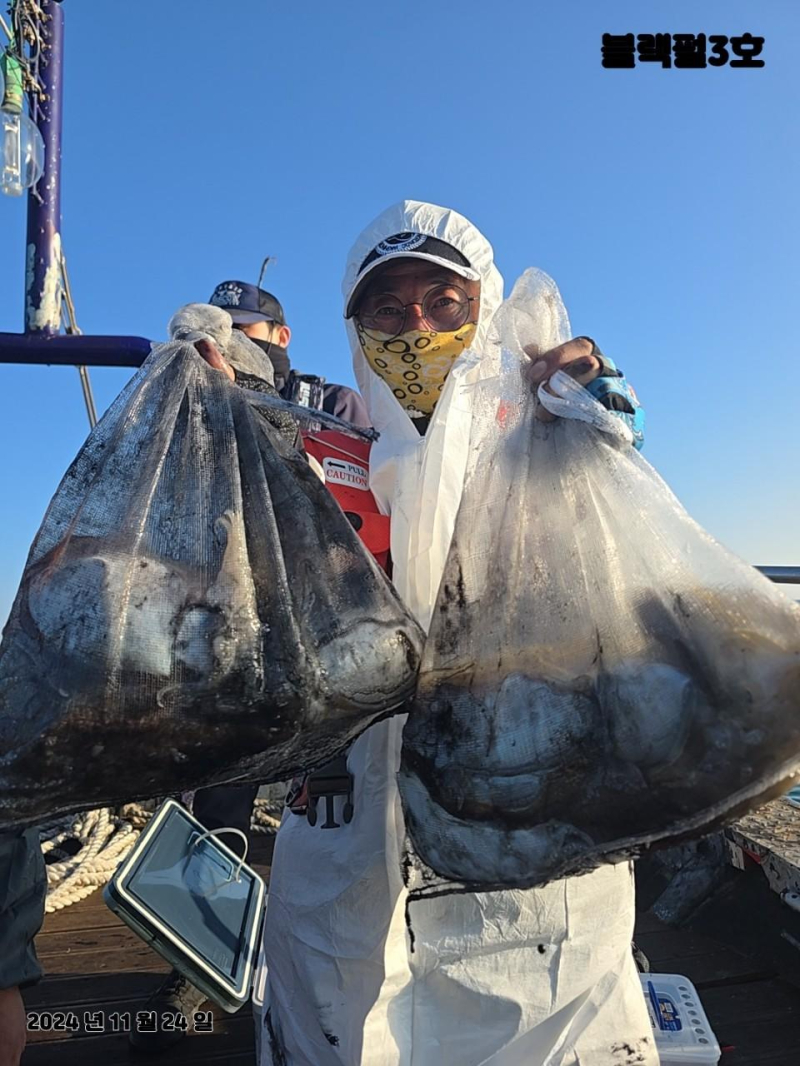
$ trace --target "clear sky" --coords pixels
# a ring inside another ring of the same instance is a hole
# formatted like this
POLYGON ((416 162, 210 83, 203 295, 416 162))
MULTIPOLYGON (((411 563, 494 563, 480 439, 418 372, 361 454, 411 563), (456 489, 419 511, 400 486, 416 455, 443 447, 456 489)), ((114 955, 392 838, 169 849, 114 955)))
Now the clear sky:
MULTIPOLYGON (((529 264, 551 273, 561 287, 576 333, 590 333, 627 373, 648 411, 646 455, 706 529, 752 563, 800 564, 800 407, 797 400, 799 18, 797 0, 549 0, 429 0, 411 3, 170 0, 63 0, 66 23, 63 233, 80 327, 87 333, 133 333, 160 340, 170 314, 184 302, 207 299, 216 282, 233 276, 255 281, 263 256, 276 256, 267 282, 283 302, 295 333, 291 349, 295 367, 350 384, 350 357, 341 316, 340 283, 346 252, 357 233, 379 210, 404 197, 431 200, 465 212, 489 237, 508 285, 529 264), (600 52, 602 32, 740 34, 746 31, 766 37, 764 69, 602 69, 600 52)), ((0 620, 6 617, 30 544, 53 492, 88 431, 75 369, 0 365, 0 620)), ((25 201, 0 198, 0 331, 22 328, 25 201)), ((128 371, 92 370, 98 408, 104 410, 128 378, 128 371)))

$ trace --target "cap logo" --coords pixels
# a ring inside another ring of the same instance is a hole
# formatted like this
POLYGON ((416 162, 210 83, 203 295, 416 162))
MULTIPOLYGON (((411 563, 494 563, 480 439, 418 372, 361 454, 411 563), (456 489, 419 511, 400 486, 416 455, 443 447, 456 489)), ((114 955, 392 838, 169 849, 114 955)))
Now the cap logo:
POLYGON ((235 307, 239 306, 243 290, 241 287, 232 282, 219 284, 211 297, 211 304, 220 307, 235 307))
POLYGON ((394 253, 405 252, 416 249, 426 241, 428 235, 424 234, 406 231, 389 237, 381 242, 376 246, 375 251, 379 256, 382 256, 394 253))

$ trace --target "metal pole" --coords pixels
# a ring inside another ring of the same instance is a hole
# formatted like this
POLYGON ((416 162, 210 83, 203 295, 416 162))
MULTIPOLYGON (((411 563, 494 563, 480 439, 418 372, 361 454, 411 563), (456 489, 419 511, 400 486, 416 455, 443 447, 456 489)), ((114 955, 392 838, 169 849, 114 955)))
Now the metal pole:
POLYGON ((800 566, 767 566, 755 566, 761 573, 775 583, 796 583, 800 584, 800 566))
POLYGON ((67 335, 18 334, 0 333, 0 364, 14 364, 74 366, 78 364, 101 367, 140 367, 151 351, 151 342, 143 338, 127 336, 67 335))
POLYGON ((98 421, 96 409, 92 390, 87 367, 84 364, 77 367, 81 383, 90 429, 94 429, 98 421))
POLYGON ((39 182, 28 194, 26 252, 25 331, 51 335, 59 332, 62 292, 61 269, 61 232, 60 188, 62 113, 63 13, 61 4, 50 0, 40 0, 44 17, 39 25, 43 46, 40 58, 39 77, 45 96, 43 102, 31 93, 33 119, 39 127, 45 146, 44 170, 39 182))

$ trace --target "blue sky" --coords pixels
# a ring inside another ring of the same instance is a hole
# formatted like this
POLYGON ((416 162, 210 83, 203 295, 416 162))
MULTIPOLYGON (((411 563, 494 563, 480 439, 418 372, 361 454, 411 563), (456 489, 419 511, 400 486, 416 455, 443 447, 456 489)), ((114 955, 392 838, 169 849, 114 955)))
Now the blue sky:
MULTIPOLYGON (((374 3, 177 0, 111 4, 106 0, 63 0, 66 23, 63 235, 80 326, 87 333, 134 333, 161 339, 170 314, 185 301, 206 299, 217 281, 232 276, 255 280, 264 255, 278 257, 267 278, 291 318, 294 366, 346 383, 353 381, 338 292, 346 253, 357 232, 382 208, 405 196, 451 205, 471 217, 491 239, 508 286, 530 264, 550 272, 562 289, 576 333, 589 333, 624 368, 648 410, 647 456, 702 525, 752 563, 800 564, 800 406, 797 399, 798 61, 795 49, 800 23, 796 0, 668 0, 606 0, 374 3), (602 32, 741 34, 744 30, 766 37, 764 70, 665 70, 651 63, 628 71, 604 70, 599 59, 602 32)), ((88 431, 76 370, 0 365, 0 620, 6 616, 31 542, 52 493, 88 431)), ((22 328, 24 201, 0 201, 0 330, 22 328)), ((98 408, 105 409, 127 379, 128 371, 92 370, 98 408)))

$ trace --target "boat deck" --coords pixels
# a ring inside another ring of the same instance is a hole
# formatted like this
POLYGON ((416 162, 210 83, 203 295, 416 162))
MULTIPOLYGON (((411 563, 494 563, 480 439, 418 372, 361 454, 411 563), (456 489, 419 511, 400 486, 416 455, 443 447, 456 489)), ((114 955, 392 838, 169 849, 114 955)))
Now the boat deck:
MULTIPOLYGON (((125 1023, 120 1018, 126 1014, 132 1018, 171 967, 137 937, 105 906, 100 889, 86 899, 48 916, 36 941, 38 954, 46 975, 41 982, 23 993, 28 1013, 74 1012, 81 1026, 75 1032, 30 1032, 22 1066, 111 1066, 132 1062, 143 1064, 149 1060, 183 1064, 225 1063, 234 1066, 255 1066, 254 1024, 250 1008, 244 1008, 234 1016, 214 1007, 212 1033, 190 1033, 179 1044, 158 1057, 141 1055, 129 1046, 127 1033, 113 1030, 125 1023), (96 1024, 99 1011, 102 1031, 91 1033, 86 1030, 87 1015, 92 1014, 96 1024)), ((248 861, 263 877, 268 878, 274 837, 255 835, 248 861)))
MULTIPOLYGON (((648 913, 639 917, 635 942, 646 953, 655 972, 680 973, 695 984, 723 1051, 722 1066, 795 1066, 800 1060, 800 951, 783 925, 784 911, 795 917, 772 891, 759 868, 730 872, 729 914, 724 900, 698 928, 675 930, 648 913), (749 916, 757 914, 767 919, 786 955, 782 959, 749 916), (798 973, 792 967, 797 955, 798 973)), ((31 1032, 22 1066, 111 1066, 148 1060, 129 1048, 126 1033, 112 1031, 118 1015, 132 1014, 160 981, 168 966, 106 909, 99 890, 87 899, 48 917, 36 943, 47 977, 24 994, 28 1012, 74 1012, 81 1025, 76 1032, 31 1032), (87 1033, 85 1015, 92 1013, 104 1031, 87 1033)), ((254 1035, 251 1012, 246 1008, 234 1016, 215 1009, 213 1033, 193 1033, 155 1061, 202 1066, 207 1063, 255 1066, 254 1035)), ((256 837, 251 858, 256 869, 268 877, 273 838, 256 837)))

